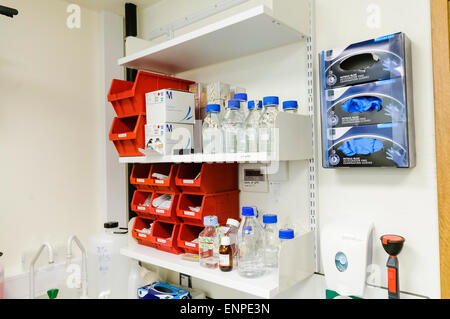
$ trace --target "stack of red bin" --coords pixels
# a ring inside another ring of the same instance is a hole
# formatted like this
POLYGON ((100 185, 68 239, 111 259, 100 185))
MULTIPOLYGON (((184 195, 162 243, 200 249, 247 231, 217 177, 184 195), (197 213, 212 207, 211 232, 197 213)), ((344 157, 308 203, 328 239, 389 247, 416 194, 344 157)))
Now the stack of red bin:
POLYGON ((194 82, 180 79, 141 71, 139 71, 134 82, 113 79, 108 95, 108 100, 113 106, 117 116, 114 118, 109 135, 109 139, 113 141, 120 157, 141 156, 145 155, 138 150, 145 148, 146 101, 145 93, 163 89, 174 89, 188 91, 190 85, 196 83, 194 82))
POLYGON ((138 214, 134 229, 133 234, 140 244, 158 248, 165 251, 178 254, 183 252, 198 253, 198 244, 195 240, 203 229, 203 217, 210 215, 217 215, 220 225, 224 225, 228 218, 238 218, 239 212, 238 164, 220 164, 198 163, 180 164, 161 163, 157 164, 135 164, 130 177, 130 181, 136 188, 131 205, 131 209, 138 214), (169 209, 163 209, 152 207, 153 200, 164 194, 171 194, 172 202, 169 209), (146 228, 143 220, 153 224, 149 235, 144 238, 145 234, 135 231, 139 229, 146 228), (154 172, 168 176, 164 181, 152 178, 154 172), (148 205, 143 205, 146 200, 148 205))

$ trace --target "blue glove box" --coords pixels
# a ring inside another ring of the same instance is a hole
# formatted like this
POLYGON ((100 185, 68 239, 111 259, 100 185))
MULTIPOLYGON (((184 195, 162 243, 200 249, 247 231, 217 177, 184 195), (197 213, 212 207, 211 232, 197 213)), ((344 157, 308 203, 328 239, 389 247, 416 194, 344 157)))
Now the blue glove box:
POLYGON ((408 118, 408 106, 406 98, 405 86, 402 78, 387 80, 368 83, 347 87, 326 90, 325 93, 322 114, 324 124, 330 128, 380 124, 398 122, 407 122, 408 118))
POLYGON ((404 33, 396 33, 394 34, 349 45, 345 48, 325 50, 320 53, 320 67, 322 75, 321 79, 323 90, 377 81, 407 76, 407 66, 405 62, 408 58, 409 52, 409 41, 404 33))
POLYGON ((363 126, 332 128, 327 129, 326 134, 323 139, 323 168, 352 167, 384 167, 409 168, 414 166, 414 153, 410 146, 405 122, 392 123, 363 126))

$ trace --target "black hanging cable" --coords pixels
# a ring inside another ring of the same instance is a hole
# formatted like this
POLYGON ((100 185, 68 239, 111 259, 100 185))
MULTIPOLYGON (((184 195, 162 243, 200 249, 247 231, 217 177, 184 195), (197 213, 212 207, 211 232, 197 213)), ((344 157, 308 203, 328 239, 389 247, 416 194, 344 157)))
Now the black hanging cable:
POLYGON ((3 6, 0 5, 0 15, 4 15, 12 18, 19 13, 18 10, 11 8, 3 6))

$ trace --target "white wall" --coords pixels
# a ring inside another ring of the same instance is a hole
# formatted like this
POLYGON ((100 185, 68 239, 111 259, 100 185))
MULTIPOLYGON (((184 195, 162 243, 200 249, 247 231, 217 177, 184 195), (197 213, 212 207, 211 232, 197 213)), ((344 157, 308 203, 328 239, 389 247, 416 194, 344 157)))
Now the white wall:
MULTIPOLYGON (((417 144, 417 167, 409 170, 391 169, 358 169, 326 170, 318 168, 319 221, 322 225, 336 218, 350 220, 359 217, 375 223, 375 238, 385 233, 396 233, 406 237, 406 244, 400 256, 401 271, 400 282, 402 291, 435 298, 440 297, 438 229, 437 209, 432 78, 429 0, 399 0, 395 1, 381 0, 315 0, 315 44, 317 51, 400 31, 406 32, 413 44, 414 94, 417 144), (379 29, 368 29, 366 22, 368 14, 366 10, 369 4, 379 5, 381 17, 379 29)), ((304 43, 299 43, 252 56, 192 71, 179 75, 193 80, 204 81, 219 80, 245 86, 252 98, 278 93, 282 98, 298 98, 306 108, 305 65, 304 43)), ((269 197, 264 198, 259 195, 242 194, 241 201, 247 203, 256 203, 265 210, 277 210, 284 215, 294 213, 301 220, 307 221, 306 179, 307 164, 299 162, 290 166, 291 180, 282 186, 290 192, 282 198, 278 207, 271 206, 269 197), (301 195, 296 199, 292 198, 294 193, 301 195)), ((145 38, 148 32, 205 6, 205 1, 196 0, 188 9, 185 1, 165 0, 141 12, 141 36, 145 38)), ((193 279, 194 284, 206 290, 211 297, 241 298, 245 295, 193 279)), ((385 266, 387 257, 377 240, 375 246, 374 261, 382 271, 382 286, 386 287, 385 266)), ((289 293, 297 298, 314 297, 318 294, 300 285, 289 293)), ((317 98, 315 118, 319 119, 319 106, 317 98)), ((176 274, 171 274, 171 280, 177 280, 176 274)), ((189 27, 179 33, 192 29, 189 27)), ((314 66, 318 64, 315 57, 314 66)))
POLYGON ((100 102, 99 35, 99 14, 93 11, 81 9, 81 29, 69 29, 66 25, 68 2, 53 0, 4 0, 2 5, 18 8, 20 13, 13 20, 0 15, 0 165, 1 169, 0 190, 0 248, 5 254, 2 260, 7 269, 7 275, 21 271, 21 254, 28 249, 37 249, 42 242, 49 241, 53 244, 65 242, 70 235, 76 234, 85 242, 89 235, 100 228, 105 208, 101 200, 101 171, 104 165, 101 147, 104 136, 104 116, 100 102))
MULTIPOLYGON (((375 226, 375 237, 379 238, 382 234, 391 233, 402 235, 407 239, 399 257, 400 267, 400 284, 401 290, 435 298, 440 297, 439 254, 435 154, 433 89, 429 0, 371 0, 343 0, 339 1, 323 0, 316 0, 316 51, 342 46, 346 44, 402 31, 406 33, 412 43, 413 86, 417 160, 417 167, 410 169, 349 169, 331 170, 319 169, 319 217, 321 225, 335 218, 342 219, 362 218, 373 221, 375 226), (380 11, 380 27, 372 29, 368 27, 367 20, 370 15, 367 10, 369 4, 376 4, 380 11)), ((385 270, 386 254, 377 239, 374 254, 374 262, 385 270)), ((382 283, 386 287, 386 277, 383 272, 382 283)))

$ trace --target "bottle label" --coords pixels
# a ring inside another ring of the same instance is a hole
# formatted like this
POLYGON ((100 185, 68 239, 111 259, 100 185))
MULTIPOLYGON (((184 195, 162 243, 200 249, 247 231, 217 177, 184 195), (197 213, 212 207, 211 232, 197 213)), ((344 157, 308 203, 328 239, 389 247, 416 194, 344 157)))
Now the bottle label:
POLYGON ((214 243, 213 238, 209 237, 199 237, 199 248, 203 250, 213 250, 214 248, 214 243))
POLYGON ((219 265, 222 266, 230 266, 230 255, 228 254, 220 254, 219 257, 219 265))

